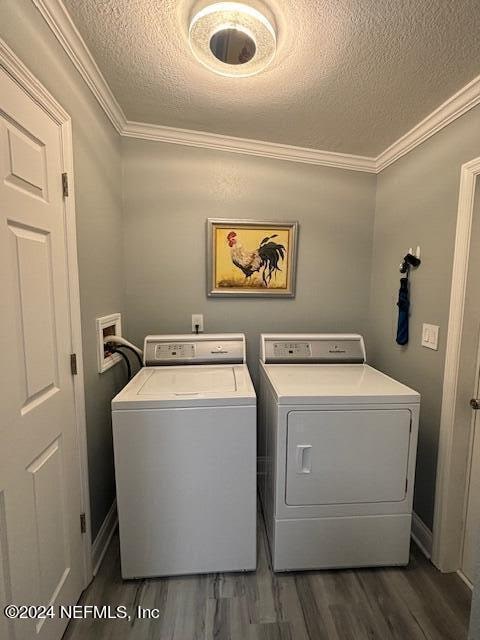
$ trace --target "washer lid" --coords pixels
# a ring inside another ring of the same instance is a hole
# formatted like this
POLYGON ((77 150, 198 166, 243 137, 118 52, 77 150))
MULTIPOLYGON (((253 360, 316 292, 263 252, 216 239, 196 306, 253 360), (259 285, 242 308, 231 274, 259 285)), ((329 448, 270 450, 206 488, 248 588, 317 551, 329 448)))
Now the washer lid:
POLYGON ((420 403, 420 394, 368 365, 336 365, 332 364, 300 365, 265 365, 261 363, 266 373, 279 404, 355 404, 420 403))
POLYGON ((178 407, 255 405, 256 397, 246 365, 198 365, 194 367, 187 365, 182 366, 144 367, 137 374, 112 401, 112 409, 144 409, 178 407))
POLYGON ((237 385, 233 367, 211 367, 207 376, 204 370, 199 367, 172 368, 168 367, 159 367, 152 370, 138 391, 139 396, 170 393, 179 394, 189 394, 219 392, 237 393, 237 385))

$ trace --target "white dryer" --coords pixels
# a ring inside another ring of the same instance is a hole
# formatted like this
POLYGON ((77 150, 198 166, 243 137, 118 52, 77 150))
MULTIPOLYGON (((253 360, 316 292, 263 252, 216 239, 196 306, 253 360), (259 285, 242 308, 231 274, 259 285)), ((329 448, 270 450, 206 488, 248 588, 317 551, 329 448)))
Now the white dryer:
POLYGON ((260 454, 264 459, 264 474, 260 476, 260 491, 274 571, 385 565, 404 565, 408 563, 420 399, 418 393, 366 364, 364 342, 360 335, 293 334, 295 335, 261 335, 260 391, 259 400, 260 454))
POLYGON ((112 401, 112 414, 122 573, 124 578, 199 573, 255 570, 256 564, 256 397, 245 362, 245 337, 239 333, 218 335, 186 335, 147 336, 144 347, 144 367, 112 401))

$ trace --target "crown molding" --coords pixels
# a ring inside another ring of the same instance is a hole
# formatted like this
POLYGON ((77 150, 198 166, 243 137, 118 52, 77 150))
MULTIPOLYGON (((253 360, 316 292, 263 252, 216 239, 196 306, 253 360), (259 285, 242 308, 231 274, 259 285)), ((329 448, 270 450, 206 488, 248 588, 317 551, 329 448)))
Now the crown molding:
POLYGON ((260 141, 185 129, 127 121, 122 109, 117 101, 82 37, 61 0, 32 0, 57 39, 120 135, 189 146, 304 163, 373 173, 377 170, 373 158, 260 141))
POLYGON ((20 84, 30 95, 41 108, 48 113, 53 120, 60 125, 70 121, 70 116, 48 91, 44 87, 9 47, 4 40, 0 38, 0 65, 7 71, 14 81, 20 84))
POLYGON ((88 86, 117 131, 121 134, 126 121, 123 111, 116 99, 82 37, 61 0, 31 0, 34 4, 74 65, 88 86))
POLYGON ((130 137, 242 154, 372 173, 379 173, 472 108, 480 104, 480 76, 474 79, 376 157, 360 156, 222 135, 199 131, 128 121, 88 48, 61 0, 31 0, 39 11, 120 135, 130 137))
POLYGON ((121 135, 128 137, 223 151, 240 154, 257 156, 300 163, 319 165, 358 171, 376 173, 375 159, 367 157, 319 150, 250 139, 228 136, 198 131, 127 121, 121 135))
POLYGON ((478 76, 452 96, 419 123, 380 154, 375 160, 377 173, 381 171, 434 135, 439 131, 474 107, 480 104, 480 76, 478 76))

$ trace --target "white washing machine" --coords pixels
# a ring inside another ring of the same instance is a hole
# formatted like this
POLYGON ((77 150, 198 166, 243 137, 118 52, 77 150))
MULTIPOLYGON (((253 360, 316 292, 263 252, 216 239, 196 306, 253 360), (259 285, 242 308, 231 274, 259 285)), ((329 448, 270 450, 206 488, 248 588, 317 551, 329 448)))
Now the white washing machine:
POLYGON ((112 401, 112 414, 122 573, 124 578, 201 573, 255 570, 256 564, 256 397, 245 361, 245 337, 240 334, 188 335, 147 336, 144 347, 144 367, 112 401))
POLYGON ((388 565, 404 565, 408 563, 420 399, 418 393, 367 365, 363 338, 359 335, 294 334, 294 335, 261 335, 259 453, 264 459, 264 472, 259 481, 261 497, 274 571, 388 565))

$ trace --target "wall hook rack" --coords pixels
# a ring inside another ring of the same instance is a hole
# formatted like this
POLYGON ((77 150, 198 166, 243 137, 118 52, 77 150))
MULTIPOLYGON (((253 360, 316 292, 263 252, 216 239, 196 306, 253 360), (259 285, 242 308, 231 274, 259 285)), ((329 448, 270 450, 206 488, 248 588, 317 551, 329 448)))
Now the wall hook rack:
POLYGON ((409 248, 408 252, 404 257, 402 262, 399 268, 401 274, 407 273, 411 267, 416 268, 421 265, 420 254, 420 248, 418 245, 414 253, 412 248, 409 248))

